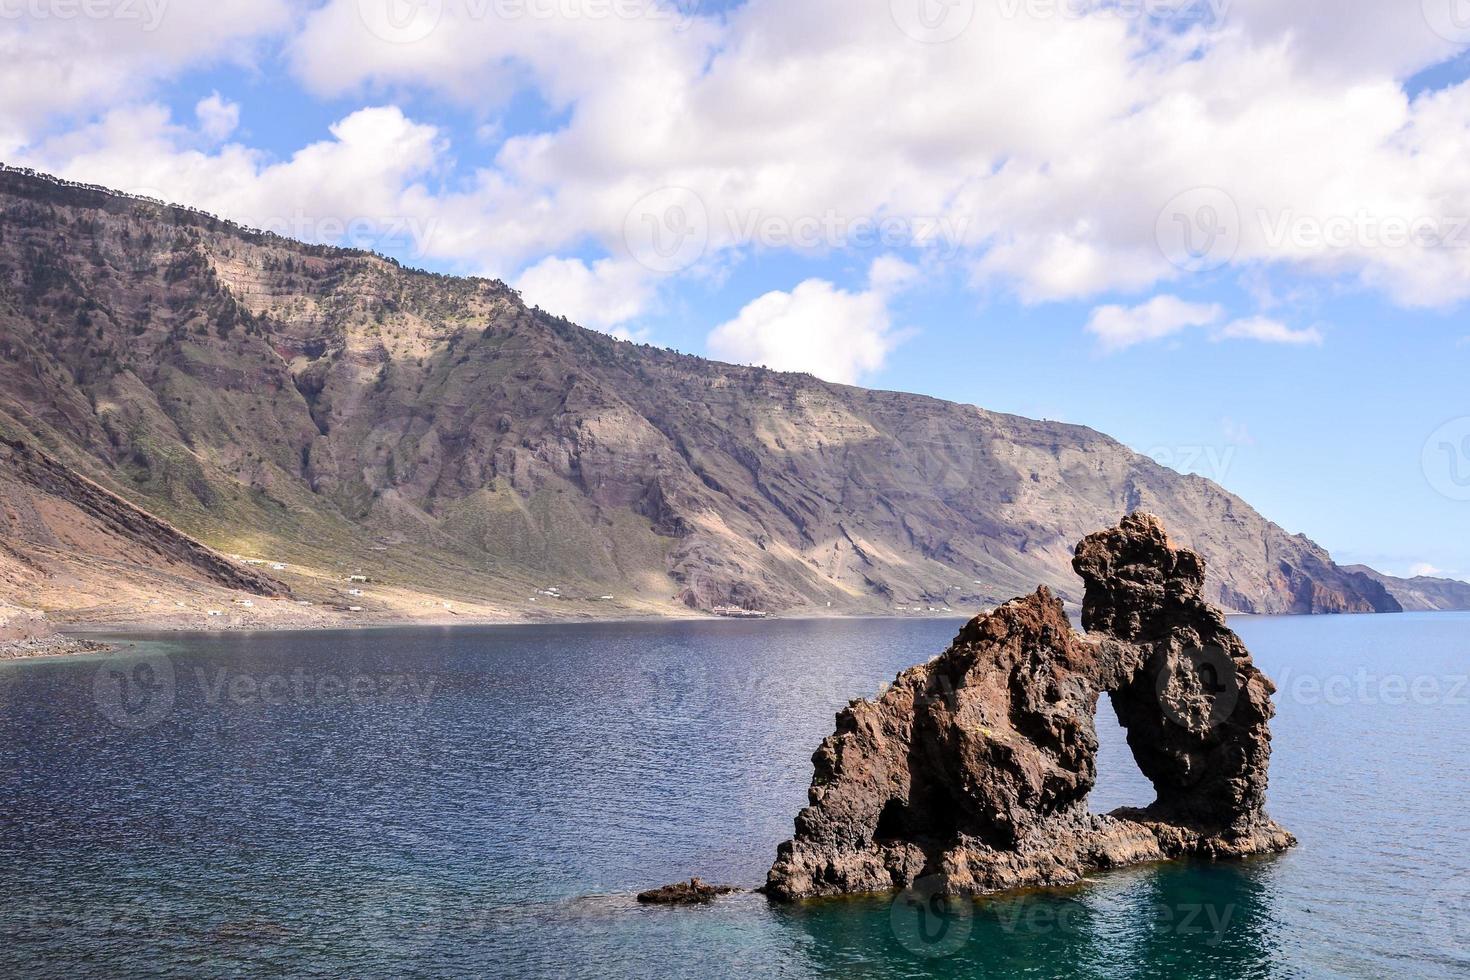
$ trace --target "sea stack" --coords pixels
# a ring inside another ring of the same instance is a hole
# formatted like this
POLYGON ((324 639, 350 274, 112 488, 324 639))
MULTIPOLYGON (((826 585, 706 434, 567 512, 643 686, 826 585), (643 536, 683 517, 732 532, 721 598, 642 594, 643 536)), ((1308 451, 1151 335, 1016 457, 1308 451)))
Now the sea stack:
POLYGON ((838 715, 836 731, 816 751, 808 806, 797 816, 795 837, 780 846, 765 889, 774 901, 908 888, 919 881, 938 894, 973 894, 1074 882, 1090 871, 1190 855, 1224 858, 1288 849, 1296 840, 1264 813, 1274 687, 1218 611, 1202 598, 1205 564, 1196 553, 1172 546, 1159 519, 1140 513, 1079 543, 1072 566, 1086 583, 1082 635, 1072 629, 1060 601, 1045 588, 969 622, 942 656, 904 672, 877 701, 856 700, 838 715), (1148 807, 1092 815, 1086 801, 1096 781, 1096 712, 1101 694, 1108 693, 1140 770, 1154 783, 1158 799, 1148 807))

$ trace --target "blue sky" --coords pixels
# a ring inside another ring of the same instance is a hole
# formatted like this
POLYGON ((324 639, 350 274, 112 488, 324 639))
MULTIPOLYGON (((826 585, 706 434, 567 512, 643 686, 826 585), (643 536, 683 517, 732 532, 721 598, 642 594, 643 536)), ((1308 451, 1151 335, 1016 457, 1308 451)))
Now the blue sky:
POLYGON ((1407 4, 1180 0, 1145 19, 1079 0, 1061 17, 1043 0, 890 0, 665 4, 662 0, 104 0, 94 16, 65 16, 67 0, 25 0, 0 18, 0 159, 183 202, 306 238, 375 247, 417 267, 505 277, 534 302, 595 328, 677 349, 1090 425, 1169 465, 1213 478, 1292 531, 1308 533, 1344 561, 1470 577, 1470 405, 1463 376, 1470 353, 1470 178, 1462 164, 1470 147, 1469 33, 1449 0, 1407 4))

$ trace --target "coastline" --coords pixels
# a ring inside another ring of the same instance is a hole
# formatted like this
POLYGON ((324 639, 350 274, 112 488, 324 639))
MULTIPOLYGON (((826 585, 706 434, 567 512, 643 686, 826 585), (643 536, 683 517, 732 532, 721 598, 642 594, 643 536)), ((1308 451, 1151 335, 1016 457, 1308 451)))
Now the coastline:
POLYGON ((0 642, 0 662, 54 658, 117 652, 120 648, 118 644, 88 639, 80 636, 55 633, 48 635, 31 637, 0 642))
MULTIPOLYGON (((857 613, 773 615, 760 620, 697 613, 675 616, 653 614, 597 617, 584 615, 521 617, 462 616, 415 618, 376 618, 300 621, 263 619, 250 622, 224 623, 204 628, 168 617, 153 621, 58 623, 47 633, 0 641, 0 662, 114 653, 124 649, 129 638, 169 636, 206 636, 239 633, 305 633, 385 631, 407 629, 560 627, 564 626, 609 626, 664 623, 756 623, 883 620, 887 621, 946 620, 961 624, 989 609, 962 612, 905 614, 857 613)), ((1228 620, 1264 618, 1296 619, 1323 617, 1297 614, 1267 615, 1227 612, 1228 620)), ((1424 615, 1448 611, 1428 611, 1424 615)))

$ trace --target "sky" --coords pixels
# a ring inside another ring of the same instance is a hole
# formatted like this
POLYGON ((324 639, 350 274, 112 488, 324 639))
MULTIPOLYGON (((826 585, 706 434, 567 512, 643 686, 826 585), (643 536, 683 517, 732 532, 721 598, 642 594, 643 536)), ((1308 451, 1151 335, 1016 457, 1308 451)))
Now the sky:
POLYGON ((1089 425, 1170 466, 1214 479, 1293 532, 1307 533, 1345 562, 1365 562, 1391 573, 1470 577, 1470 166, 1470 0, 331 0, 0 0, 0 160, 208 210, 304 240, 371 248, 419 268, 505 279, 532 304, 615 335, 702 355, 1089 425))

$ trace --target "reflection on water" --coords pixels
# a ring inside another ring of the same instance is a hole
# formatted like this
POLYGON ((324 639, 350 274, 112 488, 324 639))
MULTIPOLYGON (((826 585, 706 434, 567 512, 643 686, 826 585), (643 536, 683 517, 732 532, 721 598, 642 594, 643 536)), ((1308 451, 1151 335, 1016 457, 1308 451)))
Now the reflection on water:
MULTIPOLYGON (((811 754, 842 705, 945 647, 959 624, 931 621, 748 622, 157 638, 127 657, 0 665, 0 975, 363 975, 924 977, 1463 975, 1470 966, 1470 860, 1463 843, 1467 773, 1461 759, 1470 712, 1453 687, 1470 667, 1470 616, 1239 620, 1237 627, 1279 683, 1271 811, 1303 840, 1289 855, 1243 863, 1161 865, 1104 875, 1073 889, 946 905, 921 894, 772 907, 753 894, 690 910, 643 909, 632 892, 693 874, 747 886, 758 884, 805 797, 811 754), (1395 697, 1396 678, 1438 681, 1438 694, 1406 702, 1395 697), (1323 697, 1323 681, 1348 678, 1349 698, 1323 697)), ((1095 810, 1149 799, 1105 704, 1099 721, 1104 775, 1095 810)))
POLYGON ((817 903, 775 913, 782 924, 803 931, 799 942, 809 966, 820 975, 849 975, 879 951, 884 973, 893 963, 904 963, 907 975, 958 977, 1026 976, 1098 976, 1245 977, 1269 975, 1281 957, 1278 936, 1281 924, 1273 915, 1261 861, 1240 865, 1172 865, 1122 871, 1071 889, 948 903, 947 907, 907 907, 876 899, 817 903))

